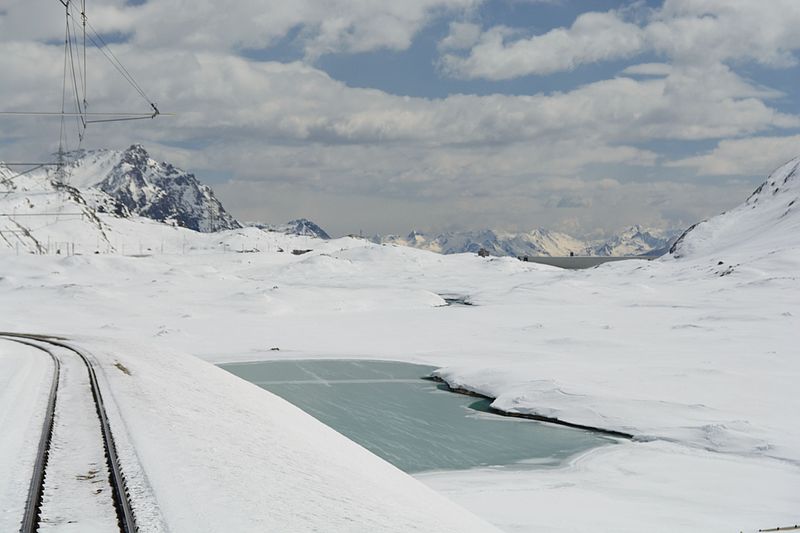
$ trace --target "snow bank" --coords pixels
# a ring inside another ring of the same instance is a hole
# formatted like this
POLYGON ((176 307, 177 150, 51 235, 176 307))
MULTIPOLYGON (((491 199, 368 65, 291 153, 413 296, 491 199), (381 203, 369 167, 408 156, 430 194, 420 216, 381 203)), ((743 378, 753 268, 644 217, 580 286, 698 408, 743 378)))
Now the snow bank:
POLYGON ((375 532, 386 531, 455 532, 487 532, 495 529, 285 401, 214 366, 198 359, 154 346, 78 338, 79 345, 88 347, 102 366, 103 377, 119 411, 113 422, 115 432, 123 428, 134 448, 163 519, 170 531, 310 531, 375 532))

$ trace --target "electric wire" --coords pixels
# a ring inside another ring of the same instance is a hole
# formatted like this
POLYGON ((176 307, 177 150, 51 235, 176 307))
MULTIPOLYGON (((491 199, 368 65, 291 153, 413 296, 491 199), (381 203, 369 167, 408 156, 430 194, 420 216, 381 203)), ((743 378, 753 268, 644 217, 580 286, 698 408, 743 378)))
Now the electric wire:
MULTIPOLYGON (((97 47, 115 67, 118 71, 150 106, 155 106, 153 101, 139 84, 131 73, 119 59, 113 51, 110 46, 103 37, 95 28, 88 19, 85 15, 82 18, 92 34, 86 34, 89 41, 97 47)), ((74 14, 70 14, 74 19, 74 14)))
MULTIPOLYGON (((0 179, 0 183, 7 185, 17 178, 30 174, 42 168, 55 167, 55 184, 60 186, 65 184, 65 156, 70 146, 70 135, 66 125, 66 118, 75 117, 77 129, 77 151, 82 146, 87 124, 151 119, 162 114, 156 105, 113 51, 104 37, 91 23, 86 14, 85 0, 81 0, 80 8, 74 0, 57 0, 65 9, 65 28, 61 102, 61 111, 0 111, 0 116, 51 116, 60 118, 57 158, 55 162, 15 163, 0 163, 0 166, 32 167, 0 179), (100 112, 88 113, 87 43, 91 43, 150 107, 153 111, 146 113, 100 112), (75 111, 68 111, 67 106, 68 94, 73 91, 75 111), (80 24, 82 32, 82 59, 76 24, 80 24)), ((36 181, 45 181, 52 175, 48 172, 36 181)))

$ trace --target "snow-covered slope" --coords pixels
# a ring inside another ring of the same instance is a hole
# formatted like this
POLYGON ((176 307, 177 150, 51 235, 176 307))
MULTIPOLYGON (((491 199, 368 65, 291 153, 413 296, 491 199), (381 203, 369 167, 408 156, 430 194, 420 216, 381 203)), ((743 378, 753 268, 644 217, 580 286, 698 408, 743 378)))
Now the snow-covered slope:
POLYGON ((207 185, 201 184, 194 175, 165 162, 158 162, 151 158, 143 146, 136 144, 123 151, 101 150, 69 154, 73 161, 67 169, 68 182, 81 189, 92 187, 105 193, 125 207, 128 212, 159 221, 203 232, 211 232, 228 229, 234 229, 242 227, 224 208, 207 185))
MULTIPOLYGON (((670 257, 655 261, 622 261, 586 271, 566 271, 507 258, 482 259, 469 254, 443 255, 403 246, 379 246, 360 239, 318 240, 249 228, 206 235, 137 217, 121 218, 90 208, 108 194, 50 190, 35 179, 15 181, 16 190, 0 193, 0 210, 38 214, 64 204, 79 213, 15 218, 18 226, 3 226, 4 239, 27 239, 19 224, 45 244, 59 235, 92 235, 80 241, 92 251, 100 228, 108 234, 108 246, 145 247, 145 257, 87 253, 72 257, 5 254, 0 262, 0 330, 55 332, 76 337, 98 354, 151 484, 169 524, 187 524, 190 532, 205 520, 216 530, 227 517, 235 528, 249 507, 264 521, 251 530, 350 532, 362 524, 375 531, 375 516, 387 517, 384 530, 406 531, 411 512, 422 530, 435 530, 429 513, 438 513, 440 501, 296 413, 293 409, 181 353, 216 361, 288 358, 356 358, 410 361, 437 365, 447 382, 493 396, 495 407, 519 413, 538 414, 633 434, 635 439, 592 451, 556 468, 537 469, 535 465, 425 474, 418 477, 508 531, 703 532, 752 531, 797 523, 800 453, 797 336, 800 326, 800 222, 797 214, 798 164, 796 160, 778 170, 746 203, 687 232, 670 257), (441 294, 467 295, 473 306, 445 306, 441 294), (304 255, 285 254, 294 247, 315 249, 304 255), (130 377, 112 365, 117 360, 134 373, 130 377)), ((453 508, 441 512, 449 526, 461 518, 453 508)), ((17 459, 8 453, 0 473, 17 459)), ((0 394, 8 402, 18 401, 18 394, 0 394)), ((17 412, 6 404, 0 414, 17 412)), ((18 369, 24 357, 9 363, 18 369)))
POLYGON ((710 256, 718 257, 722 261, 744 261, 800 248, 800 156, 786 163, 773 172, 761 186, 741 205, 727 212, 697 224, 686 231, 671 248, 670 253, 674 258, 696 258, 710 256))

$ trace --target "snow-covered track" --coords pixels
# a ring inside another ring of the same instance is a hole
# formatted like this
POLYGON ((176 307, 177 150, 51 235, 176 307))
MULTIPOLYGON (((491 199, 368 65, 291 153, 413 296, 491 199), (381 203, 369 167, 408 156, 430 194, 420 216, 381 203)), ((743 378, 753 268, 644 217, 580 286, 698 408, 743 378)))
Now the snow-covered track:
POLYGON ((88 374, 88 382, 91 392, 92 400, 99 422, 102 439, 102 447, 108 472, 108 480, 119 529, 122 533, 134 533, 138 530, 129 498, 100 388, 95 370, 90 358, 78 348, 71 345, 63 338, 43 335, 0 332, 0 337, 36 348, 46 353, 54 360, 55 368, 42 433, 34 467, 21 529, 21 533, 32 533, 40 531, 43 500, 51 451, 62 363, 54 348, 60 348, 74 353, 85 367, 88 374))

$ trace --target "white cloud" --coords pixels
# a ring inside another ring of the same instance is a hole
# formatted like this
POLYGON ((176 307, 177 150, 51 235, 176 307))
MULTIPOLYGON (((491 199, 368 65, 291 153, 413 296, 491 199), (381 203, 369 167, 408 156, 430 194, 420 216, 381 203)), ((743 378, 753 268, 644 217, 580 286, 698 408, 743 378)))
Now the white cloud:
MULTIPOLYGON (((233 3, 214 0, 149 0, 141 5, 127 5, 124 0, 105 0, 91 3, 88 12, 93 25, 103 32, 120 32, 130 34, 135 44, 143 48, 163 48, 214 51, 269 47, 295 29, 299 30, 298 43, 309 59, 331 52, 362 52, 380 49, 403 50, 407 48, 418 31, 436 17, 450 11, 461 13, 479 4, 482 0, 405 0, 401 2, 384 2, 372 0, 272 0, 267 3, 260 0, 237 0, 233 3)), ((0 40, 59 39, 63 38, 63 7, 49 0, 6 0, 3 4, 4 16, 0 16, 0 40)))
POLYGON ((720 141, 716 147, 708 153, 697 156, 681 159, 667 164, 672 167, 688 167, 696 169, 698 173, 707 175, 756 176, 765 176, 771 171, 782 163, 800 155, 800 135, 780 137, 757 137, 726 140, 720 141))
POLYGON ((518 37, 515 32, 503 27, 493 27, 484 31, 475 45, 465 55, 450 53, 442 57, 443 72, 456 77, 500 80, 535 74, 544 74, 575 69, 579 65, 607 60, 628 58, 646 52, 655 52, 679 64, 707 65, 738 60, 754 61, 770 67, 785 67, 797 64, 795 51, 800 48, 800 3, 795 0, 771 0, 764 2, 749 0, 666 0, 661 8, 652 11, 643 23, 626 22, 624 13, 617 11, 584 13, 568 28, 557 28, 540 35, 518 37))
MULTIPOLYGON (((581 64, 634 55, 642 49, 644 37, 641 29, 634 24, 624 22, 615 11, 604 13, 592 12, 580 15, 570 28, 558 28, 541 35, 528 38, 513 40, 514 33, 506 27, 494 27, 483 33, 466 57, 453 54, 442 56, 442 68, 448 74, 458 77, 491 79, 495 80, 512 78, 533 73, 545 74, 563 70, 570 70, 581 64)), ((452 33, 445 39, 456 39, 456 34, 452 33)))
POLYGON ((645 29, 648 35, 647 39, 653 49, 681 62, 705 63, 734 60, 751 60, 769 66, 783 67, 796 64, 795 50, 800 49, 800 34, 796 31, 800 24, 800 3, 794 0, 772 0, 766 1, 740 0, 666 0, 662 8, 656 11, 652 19, 645 29))
MULTIPOLYGON (((476 4, 470 0, 411 0, 406 4, 367 1, 305 0, 275 2, 269 17, 263 18, 263 3, 251 1, 224 4, 199 1, 184 5, 177 0, 151 0, 143 6, 127 6, 122 0, 106 3, 95 22, 101 30, 135 31, 133 38, 113 49, 165 112, 174 111, 178 116, 120 125, 91 126, 87 146, 121 147, 143 141, 158 157, 171 158, 201 175, 230 176, 232 185, 223 188, 249 218, 274 219, 289 193, 333 217, 336 213, 320 198, 356 213, 355 198, 385 203, 396 214, 415 213, 430 225, 460 222, 469 225, 561 223, 569 210, 553 208, 565 197, 573 205, 591 205, 579 220, 587 229, 654 220, 681 220, 701 213, 701 199, 714 208, 737 193, 660 183, 624 184, 620 174, 646 174, 659 166, 659 155, 640 146, 650 140, 738 137, 800 126, 798 117, 777 111, 770 102, 781 94, 746 80, 718 61, 703 65, 688 62, 631 66, 616 78, 594 82, 566 92, 524 95, 455 95, 445 98, 400 97, 377 90, 350 87, 305 62, 283 63, 251 61, 237 55, 237 46, 265 46, 300 24, 300 39, 310 58, 330 50, 352 51, 407 46, 415 32, 440 10, 462 10, 476 4), (256 206, 244 191, 264 193, 256 206)), ((62 49, 26 39, 22 18, 43 0, 8 2, 8 16, 0 16, 0 71, 4 72, 0 93, 4 109, 59 109, 62 49)), ((91 110, 147 110, 146 105, 94 51, 90 51, 89 89, 91 110)), ((0 133, 4 157, 39 157, 55 148, 57 123, 4 120, 0 133)), ((582 35, 616 22, 605 15, 582 17, 567 33, 565 47, 573 47, 572 64, 612 53, 615 45, 591 47, 582 35)), ((450 40, 441 45, 452 50, 467 46, 476 36, 476 26, 452 24, 450 40)), ((537 43, 558 50, 564 36, 537 43)), ((48 39, 49 22, 44 21, 35 38, 48 39)), ((345 225, 359 223, 355 216, 339 212, 345 225)), ((560 57, 558 52, 540 66, 549 69, 560 57)), ((519 63, 512 62, 502 68, 514 70, 519 63)), ((622 31, 636 32, 625 22, 622 31)))
POLYGON ((481 29, 479 25, 466 22, 450 22, 448 35, 439 42, 438 47, 440 51, 462 50, 470 48, 477 43, 481 36, 481 29))
POLYGON ((673 70, 671 65, 664 63, 647 63, 643 64, 637 64, 626 67, 621 73, 625 75, 636 76, 654 76, 659 77, 668 76, 673 70))
MULTIPOLYGON (((326 187, 365 191, 377 188, 429 195, 455 194, 464 189, 495 188, 545 175, 574 175, 598 165, 655 165, 656 154, 633 145, 652 139, 703 139, 742 135, 800 125, 797 117, 780 113, 764 102, 777 93, 752 85, 721 64, 712 69, 676 67, 667 77, 643 80, 623 77, 592 83, 569 92, 523 96, 499 95, 458 95, 437 99, 399 97, 377 90, 352 88, 303 63, 254 62, 228 54, 157 49, 143 56, 133 44, 117 46, 117 53, 163 109, 178 115, 124 126, 96 126, 89 130, 89 140, 120 146, 133 140, 165 145, 177 144, 194 153, 194 168, 224 170, 241 179, 286 179, 315 180, 326 187), (212 145, 213 159, 202 146, 212 145)), ((59 93, 61 50, 40 44, 0 43, 0 70, 15 74, 0 86, 0 97, 12 109, 56 109, 60 104, 59 93)), ((90 69, 90 104, 93 110, 142 109, 143 102, 112 70, 90 69)), ((20 123, 4 130, 19 151, 41 145, 46 123, 20 123)))
POLYGON ((225 47, 263 48, 269 46, 295 28, 300 28, 298 40, 308 58, 314 58, 331 52, 362 52, 380 49, 403 50, 409 47, 415 34, 435 17, 443 12, 454 10, 460 12, 477 4, 479 0, 405 0, 401 2, 379 2, 372 0, 274 0, 267 4, 259 0, 239 0, 222 4, 213 0, 151 0, 137 11, 135 40, 141 46, 177 46, 218 50, 225 47))

